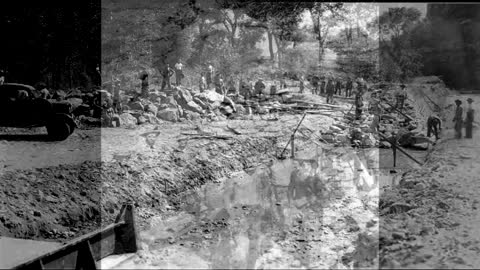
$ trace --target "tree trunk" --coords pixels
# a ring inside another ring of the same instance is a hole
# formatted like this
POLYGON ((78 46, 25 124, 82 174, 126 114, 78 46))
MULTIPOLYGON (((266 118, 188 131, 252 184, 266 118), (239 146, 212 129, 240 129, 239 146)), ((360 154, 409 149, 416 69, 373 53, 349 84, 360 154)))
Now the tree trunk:
POLYGON ((282 65, 281 67, 282 50, 282 47, 279 41, 279 38, 275 35, 273 35, 274 40, 277 47, 277 56, 278 66, 281 70, 282 65))
MULTIPOLYGON (((275 59, 273 48, 273 35, 271 31, 269 30, 267 30, 267 31, 269 46, 270 59, 273 63, 275 59)), ((277 43, 277 47, 278 49, 278 45, 277 43)))
POLYGON ((359 22, 358 19, 356 23, 357 31, 357 38, 360 39, 360 31, 359 22))
POLYGON ((318 25, 318 34, 317 38, 319 43, 319 53, 318 57, 319 61, 319 65, 322 61, 323 55, 324 52, 322 39, 321 26, 320 16, 319 15, 317 19, 318 25))

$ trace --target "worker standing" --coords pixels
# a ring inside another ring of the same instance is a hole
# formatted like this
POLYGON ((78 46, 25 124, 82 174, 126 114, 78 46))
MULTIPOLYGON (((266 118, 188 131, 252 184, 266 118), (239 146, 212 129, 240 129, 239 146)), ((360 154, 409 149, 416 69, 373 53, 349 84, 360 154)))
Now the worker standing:
POLYGON ((141 95, 143 98, 147 98, 149 93, 149 86, 148 77, 148 73, 144 72, 140 77, 141 81, 141 95))
POLYGON ((176 84, 178 86, 182 85, 181 84, 181 80, 182 80, 184 76, 183 71, 183 63, 182 65, 181 60, 179 60, 175 65, 176 84))
POLYGON ((474 111, 472 108, 473 99, 469 98, 467 99, 468 105, 466 114, 465 125, 466 129, 465 138, 472 138, 472 134, 474 118, 474 111))
POLYGON ((320 95, 324 95, 325 94, 326 82, 325 77, 322 77, 322 79, 320 85, 320 95))
POLYGON ((358 87, 358 89, 356 93, 355 99, 356 115, 356 120, 360 120, 362 115, 363 109, 363 89, 360 87, 358 87))
POLYGON ((333 103, 333 97, 335 89, 334 82, 332 77, 329 77, 328 82, 326 86, 326 95, 327 93, 326 102, 329 103, 333 103))
POLYGON ((351 97, 353 88, 353 82, 351 78, 349 77, 347 82, 346 85, 345 97, 351 97))
POLYGON ((304 93, 305 84, 304 80, 304 76, 302 75, 300 78, 299 86, 300 90, 300 93, 304 93))
POLYGON ((312 94, 316 95, 317 94, 318 94, 319 81, 319 77, 317 76, 313 76, 312 79, 312 94))
POLYGON ((406 86, 403 84, 399 87, 401 87, 401 89, 399 93, 397 93, 397 98, 396 96, 397 102, 396 107, 401 111, 403 109, 405 101, 407 98, 406 86))
POLYGON ((262 96, 263 92, 266 87, 266 85, 264 83, 262 78, 261 78, 256 82, 254 87, 255 91, 254 95, 257 96, 257 94, 260 98, 262 96))
POLYGON ((214 69, 212 65, 209 65, 207 70, 206 77, 207 88, 210 88, 211 85, 213 81, 212 82, 214 74, 214 69))
POLYGON ((202 74, 200 78, 199 84, 199 88, 200 92, 202 92, 206 90, 207 88, 207 84, 205 76, 202 74))
POLYGON ((461 132, 462 134, 463 116, 463 109, 461 106, 462 103, 459 99, 455 100, 456 105, 457 105, 453 122, 455 122, 454 128, 455 130, 455 138, 457 139, 461 139, 462 136, 461 132))
POLYGON ((0 71, 0 85, 3 85, 5 82, 5 71, 1 70, 0 71))
POLYGON ((342 86, 341 79, 337 79, 335 87, 335 94, 337 95, 341 95, 342 86))
POLYGON ((174 72, 170 67, 168 63, 167 63, 165 67, 162 72, 162 82, 161 89, 162 91, 167 87, 169 91, 171 88, 170 78, 174 73, 174 72))

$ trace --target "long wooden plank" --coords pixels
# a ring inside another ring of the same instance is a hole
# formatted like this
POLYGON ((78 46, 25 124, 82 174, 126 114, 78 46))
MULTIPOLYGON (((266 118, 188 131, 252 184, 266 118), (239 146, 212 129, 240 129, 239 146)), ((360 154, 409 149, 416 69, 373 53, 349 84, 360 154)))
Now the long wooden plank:
POLYGON ((63 245, 40 256, 30 259, 23 263, 17 265, 12 269, 37 269, 38 265, 42 265, 46 269, 91 269, 95 268, 95 262, 110 255, 124 253, 137 252, 135 223, 133 209, 133 205, 123 205, 119 215, 116 217, 116 222, 102 229, 97 230, 68 242, 63 245))

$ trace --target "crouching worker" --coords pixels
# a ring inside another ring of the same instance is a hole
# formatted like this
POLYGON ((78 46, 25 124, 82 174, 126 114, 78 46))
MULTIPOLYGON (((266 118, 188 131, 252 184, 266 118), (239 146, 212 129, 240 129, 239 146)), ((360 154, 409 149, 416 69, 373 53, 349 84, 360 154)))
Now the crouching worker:
POLYGON ((428 117, 427 122, 427 137, 430 137, 433 132, 437 141, 439 138, 439 133, 441 130, 441 119, 436 115, 432 115, 428 117))

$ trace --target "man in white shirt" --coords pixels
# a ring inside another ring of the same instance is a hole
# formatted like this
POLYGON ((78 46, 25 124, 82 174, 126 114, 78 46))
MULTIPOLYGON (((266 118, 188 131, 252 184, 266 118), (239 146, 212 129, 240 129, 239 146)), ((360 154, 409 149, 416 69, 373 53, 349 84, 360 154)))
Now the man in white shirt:
POLYGON ((5 72, 2 70, 0 70, 0 85, 4 84, 5 82, 5 72))
POLYGON ((179 60, 175 65, 176 83, 177 87, 179 85, 181 85, 181 81, 184 76, 183 73, 183 63, 182 65, 181 60, 179 60))

